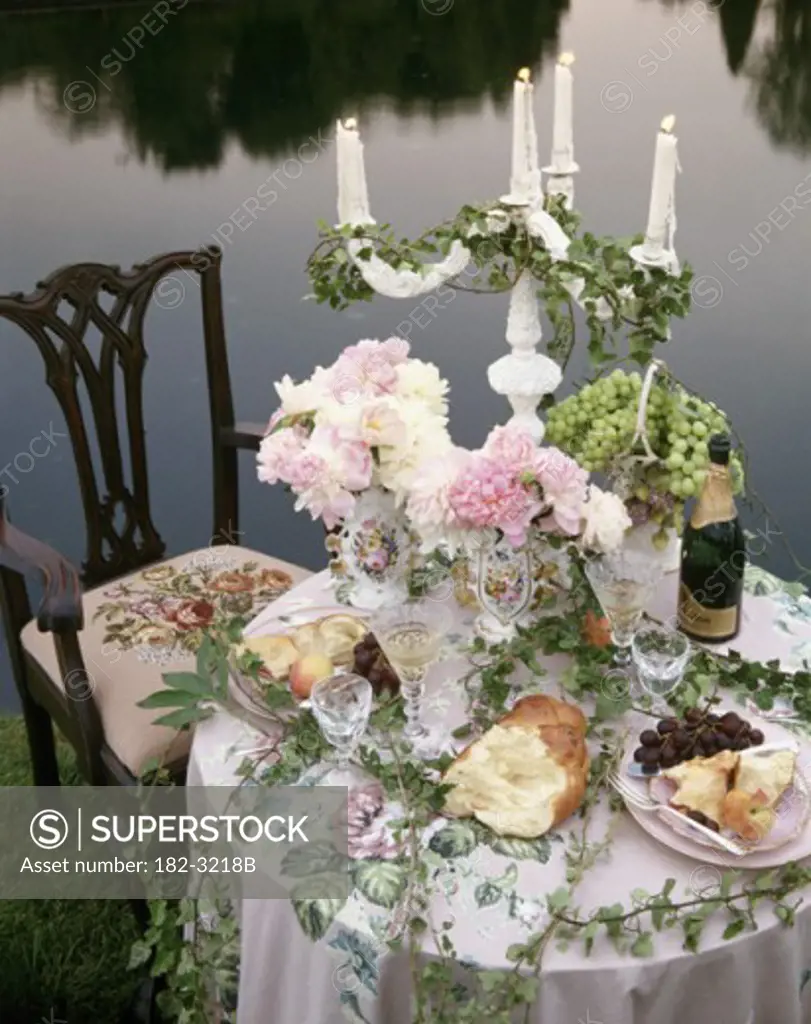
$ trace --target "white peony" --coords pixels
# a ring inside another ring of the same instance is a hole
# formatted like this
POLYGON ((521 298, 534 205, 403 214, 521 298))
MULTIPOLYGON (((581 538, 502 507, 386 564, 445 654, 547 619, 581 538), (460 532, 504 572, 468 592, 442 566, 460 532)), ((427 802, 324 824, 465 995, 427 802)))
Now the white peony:
POLYGON ((581 543, 584 549, 605 553, 615 550, 622 544, 626 530, 633 525, 623 502, 615 493, 603 491, 592 483, 589 487, 587 500, 582 507, 582 536, 581 543))
POLYGON ((413 476, 407 504, 407 512, 410 522, 420 539, 420 550, 427 553, 442 545, 452 556, 467 539, 466 532, 456 527, 456 518, 450 503, 449 494, 451 487, 472 455, 466 450, 452 445, 445 453, 437 457, 430 457, 418 466, 413 476))
POLYGON ((418 467, 429 459, 442 455, 451 449, 452 445, 445 417, 430 412, 419 402, 404 402, 399 410, 405 429, 405 439, 403 444, 394 448, 380 448, 379 453, 380 461, 376 468, 378 483, 394 492, 398 502, 405 500, 418 467))
POLYGON ((399 364, 396 368, 398 382, 396 392, 402 399, 415 399, 421 401, 435 415, 446 416, 448 409, 447 399, 448 383, 440 376, 438 368, 434 365, 412 358, 406 362, 399 364))
POLYGON ((331 380, 330 372, 321 367, 317 367, 312 377, 305 381, 297 383, 287 374, 274 385, 285 415, 295 415, 319 409, 330 394, 331 380))

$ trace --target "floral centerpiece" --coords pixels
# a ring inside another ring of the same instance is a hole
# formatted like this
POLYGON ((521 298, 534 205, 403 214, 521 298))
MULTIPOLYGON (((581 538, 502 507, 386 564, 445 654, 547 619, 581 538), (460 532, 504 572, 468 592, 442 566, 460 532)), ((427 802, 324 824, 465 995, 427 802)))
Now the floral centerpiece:
POLYGON ((494 427, 480 450, 471 451, 456 447, 426 463, 413 481, 407 503, 407 514, 426 551, 438 547, 453 553, 462 548, 475 562, 476 592, 484 613, 478 624, 479 631, 492 637, 511 635, 514 621, 529 607, 539 574, 543 574, 542 544, 551 538, 576 541, 583 550, 605 552, 620 546, 631 521, 621 499, 588 483, 588 473, 573 459, 554 447, 539 447, 528 432, 510 425, 494 427))
POLYGON ((349 582, 346 595, 352 604, 375 606, 396 586, 404 582, 409 557, 409 536, 402 510, 421 464, 429 457, 451 451, 452 445, 447 427, 447 383, 433 364, 411 357, 407 341, 394 337, 384 341, 363 340, 345 349, 330 367, 317 367, 310 378, 297 384, 287 375, 275 387, 281 404, 272 417, 258 455, 258 479, 271 484, 282 482, 296 495, 296 510, 306 510, 329 530, 341 529, 327 540, 333 556, 332 568, 349 582))

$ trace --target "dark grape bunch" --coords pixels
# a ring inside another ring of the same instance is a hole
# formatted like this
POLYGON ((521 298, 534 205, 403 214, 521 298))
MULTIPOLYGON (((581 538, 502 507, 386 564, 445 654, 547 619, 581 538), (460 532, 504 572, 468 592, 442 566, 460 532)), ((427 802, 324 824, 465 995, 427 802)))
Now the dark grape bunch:
POLYGON ((655 773, 659 768, 666 769, 696 757, 710 757, 725 750, 738 751, 761 745, 764 741, 764 734, 731 710, 721 716, 698 708, 690 708, 681 720, 675 717, 659 720, 656 729, 647 729, 640 734, 639 741, 641 745, 634 751, 634 760, 642 766, 643 772, 655 773))
POLYGON ((386 691, 393 695, 399 692, 400 685, 398 676, 386 658, 373 634, 369 632, 354 648, 354 660, 352 671, 368 680, 372 686, 374 692, 377 696, 386 691))

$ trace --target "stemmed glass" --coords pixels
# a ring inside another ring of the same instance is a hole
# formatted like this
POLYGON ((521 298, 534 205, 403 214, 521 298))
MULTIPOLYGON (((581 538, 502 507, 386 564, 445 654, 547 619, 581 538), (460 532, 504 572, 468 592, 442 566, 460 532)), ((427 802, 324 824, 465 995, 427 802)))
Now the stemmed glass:
POLYGON ((626 670, 631 662, 631 642, 646 605, 650 600, 662 574, 660 566, 654 560, 631 551, 621 549, 617 552, 604 555, 587 562, 585 568, 586 575, 610 624, 613 642, 615 646, 614 666, 626 670))
POLYGON ((421 720, 421 704, 424 694, 427 671, 438 656, 442 642, 453 622, 453 615, 445 604, 428 599, 405 602, 387 606, 371 614, 371 627, 382 651, 399 677, 406 719, 403 735, 411 743, 414 753, 419 757, 430 759, 438 755, 426 742, 430 734, 421 720))
POLYGON ((365 774, 351 767, 350 760, 367 726, 371 710, 373 695, 372 687, 368 680, 356 674, 347 672, 335 674, 316 683, 311 692, 311 709, 326 740, 334 747, 336 755, 335 765, 322 780, 327 785, 352 786, 361 781, 367 781, 365 774))
POLYGON ((685 635, 666 626, 650 624, 643 626, 637 630, 632 640, 632 657, 638 679, 643 689, 654 698, 665 699, 680 683, 692 653, 692 647, 685 635))

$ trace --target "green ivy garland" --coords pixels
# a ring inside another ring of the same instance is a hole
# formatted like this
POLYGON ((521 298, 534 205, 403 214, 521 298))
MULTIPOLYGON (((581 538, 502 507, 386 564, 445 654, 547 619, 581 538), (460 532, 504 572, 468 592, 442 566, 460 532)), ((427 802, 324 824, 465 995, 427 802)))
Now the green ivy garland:
POLYGON ((471 270, 446 283, 456 291, 484 294, 510 291, 524 272, 531 274, 554 333, 546 342, 549 354, 565 369, 576 344, 575 304, 567 287, 574 279, 584 281, 579 299, 585 308, 589 359, 597 367, 624 358, 619 351, 619 334, 627 338, 629 359, 644 367, 649 362, 657 345, 670 339, 670 317, 685 317, 690 308, 692 271, 685 266, 677 276, 658 268, 643 269, 629 256, 630 247, 643 241, 640 235, 632 238, 599 237, 580 230, 581 216, 567 209, 561 196, 547 196, 544 206, 572 241, 565 260, 555 260, 541 239, 529 233, 525 225, 513 219, 505 231, 495 227, 504 223, 505 208, 494 202, 463 206, 453 219, 431 228, 416 239, 396 238, 390 224, 335 228, 319 221, 319 242, 306 263, 316 301, 339 311, 358 301, 371 301, 376 295, 346 251, 348 240, 362 244, 356 259, 367 262, 374 254, 393 268, 422 272, 426 256, 446 256, 455 242, 463 244, 471 254, 471 270), (607 301, 612 315, 604 320, 598 314, 598 301, 607 301))

